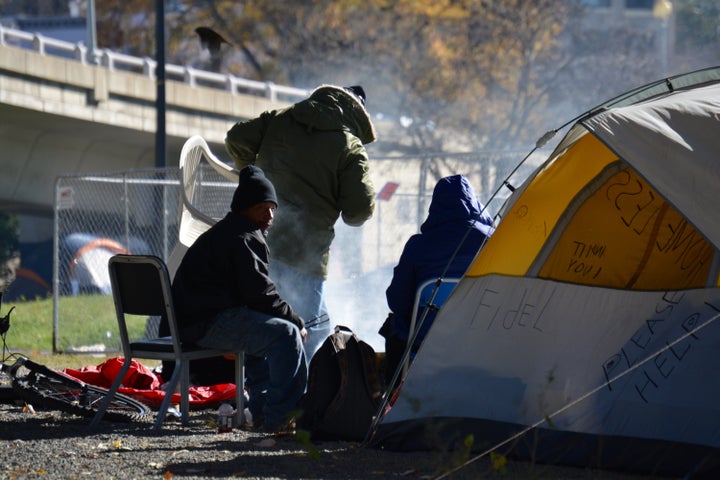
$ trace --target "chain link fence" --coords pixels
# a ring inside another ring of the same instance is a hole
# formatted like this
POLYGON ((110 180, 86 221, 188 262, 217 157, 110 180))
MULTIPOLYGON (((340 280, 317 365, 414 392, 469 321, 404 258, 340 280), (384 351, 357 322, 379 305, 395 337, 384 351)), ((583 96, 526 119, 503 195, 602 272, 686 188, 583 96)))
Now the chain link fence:
POLYGON ((53 296, 54 305, 53 326, 53 350, 64 352, 119 351, 119 341, 107 265, 108 258, 117 253, 152 254, 166 259, 177 241, 180 188, 178 169, 167 168, 114 173, 108 174, 59 177, 56 184, 54 239, 53 296))
MULTIPOLYGON (((154 254, 167 261, 177 241, 180 199, 180 181, 177 167, 104 174, 60 177, 56 184, 53 290, 54 310, 53 349, 59 352, 115 352, 120 347, 107 267, 108 258, 117 253, 154 254)), ((510 190, 502 186, 506 178, 524 158, 520 152, 488 153, 442 154, 413 157, 374 157, 371 163, 371 174, 378 193, 375 215, 361 227, 348 227, 339 221, 336 226, 336 237, 331 249, 330 273, 326 286, 326 298, 333 325, 347 325, 378 350, 385 349, 377 332, 387 313, 385 291, 406 240, 419 229, 426 216, 435 182, 444 176, 461 173, 467 176, 491 215, 496 213, 510 190), (499 195, 491 201, 490 197, 497 191, 499 195)), ((221 218, 227 212, 235 185, 208 169, 203 181, 205 204, 200 208, 212 217, 221 218)), ((515 176, 521 180, 533 166, 527 164, 515 176)), ((144 325, 138 324, 131 336, 144 336, 144 325)))

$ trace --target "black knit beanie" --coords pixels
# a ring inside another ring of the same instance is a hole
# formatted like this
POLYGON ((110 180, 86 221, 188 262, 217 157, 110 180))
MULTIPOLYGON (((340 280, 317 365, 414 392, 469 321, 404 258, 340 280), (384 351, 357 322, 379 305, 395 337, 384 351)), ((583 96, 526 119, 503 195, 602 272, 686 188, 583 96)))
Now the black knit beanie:
POLYGON ((347 91, 354 95, 358 99, 359 99, 361 104, 364 106, 366 101, 366 95, 364 90, 362 86, 358 85, 353 85, 355 86, 342 87, 347 91))
POLYGON ((265 177, 264 173, 260 168, 253 165, 249 165, 240 171, 239 182, 238 186, 233 196, 231 207, 232 212, 238 213, 256 204, 263 202, 273 202, 277 207, 278 203, 274 187, 270 181, 265 177))

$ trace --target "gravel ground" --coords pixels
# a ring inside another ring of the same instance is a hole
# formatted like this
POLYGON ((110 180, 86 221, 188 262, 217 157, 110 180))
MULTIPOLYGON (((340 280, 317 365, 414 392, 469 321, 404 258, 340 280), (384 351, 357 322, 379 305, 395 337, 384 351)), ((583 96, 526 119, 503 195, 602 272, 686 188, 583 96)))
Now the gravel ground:
MULTIPOLYGON (((272 479, 364 479, 387 478, 435 479, 450 471, 458 462, 452 455, 428 452, 398 453, 366 448, 351 442, 325 442, 312 445, 310 450, 294 437, 278 437, 237 429, 229 433, 216 433, 213 411, 193 411, 187 427, 175 421, 166 423, 160 432, 152 432, 149 423, 116 423, 104 422, 93 432, 87 431, 88 419, 51 411, 30 412, 16 403, 2 403, 0 407, 0 479, 36 478, 49 479, 201 479, 217 478, 272 479)), ((603 471, 531 464, 524 462, 509 461, 501 472, 493 469, 489 459, 479 459, 447 475, 451 479, 570 479, 647 480, 651 478, 603 471)))

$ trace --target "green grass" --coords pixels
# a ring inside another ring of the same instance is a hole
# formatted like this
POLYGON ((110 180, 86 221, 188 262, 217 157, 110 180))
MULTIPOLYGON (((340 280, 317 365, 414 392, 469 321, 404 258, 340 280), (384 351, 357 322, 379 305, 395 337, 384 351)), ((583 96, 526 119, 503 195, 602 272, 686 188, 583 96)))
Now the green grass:
MULTIPOLYGON (((74 367, 97 364, 109 357, 122 356, 120 352, 118 330, 112 296, 108 295, 82 295, 75 297, 63 297, 59 299, 57 336, 59 352, 70 352, 75 348, 83 346, 105 344, 106 352, 95 351, 90 354, 59 354, 53 352, 53 298, 24 301, 3 302, 1 316, 6 315, 10 308, 16 306, 10 316, 10 328, 6 335, 7 351, 23 353, 41 363, 45 363, 53 367, 74 367)), ((133 317, 129 320, 130 339, 142 338, 145 328, 145 318, 133 317)))

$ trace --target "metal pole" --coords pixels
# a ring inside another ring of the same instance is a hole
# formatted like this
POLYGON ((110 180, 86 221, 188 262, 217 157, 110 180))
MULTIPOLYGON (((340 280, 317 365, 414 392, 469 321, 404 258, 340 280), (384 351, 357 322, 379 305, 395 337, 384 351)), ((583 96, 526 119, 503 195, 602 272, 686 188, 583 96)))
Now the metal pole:
POLYGON ((94 0, 87 0, 86 36, 87 48, 87 62, 93 64, 97 63, 96 52, 97 47, 96 34, 96 28, 95 5, 94 0))
POLYGON ((59 298, 60 292, 59 269, 59 250, 61 247, 60 243, 59 226, 60 195, 59 191, 61 187, 63 177, 57 177, 55 181, 54 190, 55 195, 54 204, 53 233, 53 257, 52 276, 53 314, 52 341, 52 353, 59 353, 59 298))
POLYGON ((662 78, 668 77, 668 19, 664 18, 661 22, 662 22, 661 48, 661 60, 662 78))
MULTIPOLYGON (((165 24, 164 20, 165 10, 164 0, 157 0, 156 17, 156 80, 157 84, 156 103, 156 137, 155 168, 160 169, 166 167, 166 102, 165 79, 165 24)), ((164 208, 155 208, 153 215, 156 217, 152 223, 155 227, 149 227, 146 233, 151 239, 153 251, 158 255, 162 255, 162 239, 157 239, 157 225, 162 225, 162 215, 164 218, 164 208)), ((158 170, 154 176, 157 183, 152 189, 152 204, 161 207, 162 193, 159 181, 162 177, 162 173, 158 170)))
POLYGON ((667 77, 668 73, 668 37, 669 19, 672 15, 673 11, 673 4, 671 0, 655 0, 653 7, 653 15, 661 21, 660 28, 660 60, 663 78, 667 77))
POLYGON ((165 53, 164 0, 157 0, 156 5, 156 78, 157 85, 156 102, 156 114, 157 118, 156 137, 156 151, 155 166, 159 168, 166 166, 166 130, 165 115, 166 111, 165 94, 165 53))

